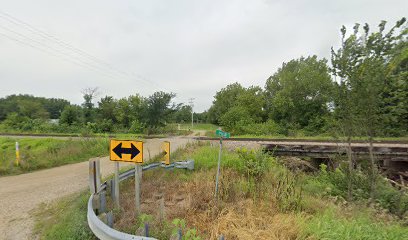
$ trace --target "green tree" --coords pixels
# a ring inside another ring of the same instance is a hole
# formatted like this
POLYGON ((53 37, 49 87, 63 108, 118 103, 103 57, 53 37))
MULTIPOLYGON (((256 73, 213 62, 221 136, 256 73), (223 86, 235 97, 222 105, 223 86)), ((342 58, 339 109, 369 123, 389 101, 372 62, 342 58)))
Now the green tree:
POLYGON ((212 123, 217 124, 219 124, 220 119, 222 115, 226 113, 230 108, 236 105, 237 96, 244 92, 244 88, 238 83, 234 83, 229 85, 228 85, 224 88, 223 88, 218 92, 215 94, 213 104, 209 110, 209 117, 212 123))
POLYGON ((250 86, 237 96, 236 102, 236 106, 239 106, 245 109, 249 116, 249 118, 253 119, 254 122, 259 122, 263 121, 265 117, 264 115, 265 101, 265 97, 262 88, 257 86, 250 86))
POLYGON ((144 113, 144 98, 137 94, 133 95, 126 98, 119 99, 117 106, 115 110, 115 114, 118 122, 122 124, 122 126, 128 129, 132 126, 134 121, 138 123, 142 122, 142 118, 144 113))
POLYGON ((98 103, 98 109, 97 109, 99 120, 109 120, 113 123, 117 123, 116 110, 118 106, 118 104, 116 100, 111 96, 104 96, 106 97, 102 98, 101 99, 98 103))
POLYGON ((45 119, 49 118, 49 114, 45 109, 40 102, 36 101, 31 101, 27 99, 23 99, 18 101, 19 114, 23 116, 27 117, 31 119, 45 119))
POLYGON ((292 60, 287 63, 283 63, 282 67, 273 75, 267 79, 265 89, 267 108, 268 113, 270 118, 284 126, 298 126, 302 129, 312 124, 318 128, 313 131, 319 131, 323 126, 316 126, 316 121, 324 122, 324 116, 329 113, 328 105, 331 101, 331 95, 333 86, 327 65, 327 60, 323 59, 319 60, 316 55, 306 58, 302 57, 298 59, 292 60))
POLYGON ((161 92, 155 92, 144 101, 144 118, 147 126, 152 127, 157 127, 164 126, 166 123, 170 114, 174 111, 174 106, 171 106, 171 100, 175 97, 175 93, 168 93, 160 91, 161 92))
MULTIPOLYGON (((339 126, 344 129, 350 146, 350 142, 352 135, 358 134, 367 136, 369 142, 371 177, 372 181, 371 186, 371 194, 374 198, 375 191, 377 168, 373 152, 373 138, 380 133, 379 129, 385 129, 383 123, 392 121, 395 117, 397 120, 399 116, 392 116, 393 112, 396 108, 405 99, 400 99, 399 90, 394 89, 398 83, 401 76, 403 79, 406 74, 403 67, 396 71, 393 67, 396 52, 395 49, 402 45, 406 47, 407 33, 406 28, 401 31, 397 31, 405 22, 405 17, 394 25, 388 32, 384 32, 386 23, 384 20, 379 25, 379 31, 370 33, 369 25, 365 24, 363 33, 359 34, 359 24, 355 24, 353 33, 346 38, 346 28, 343 26, 341 30, 342 38, 342 47, 336 51, 332 50, 332 55, 333 75, 340 77, 340 81, 338 85, 338 96, 335 100, 335 110, 339 126)), ((349 171, 351 172, 353 167, 351 156, 349 156, 349 171)), ((351 197, 351 187, 349 183, 349 197, 351 197)), ((351 147, 349 151, 351 154, 351 147)))
POLYGON ((51 99, 44 98, 44 102, 43 105, 49 114, 51 119, 59 119, 62 112, 65 107, 66 106, 70 105, 70 102, 64 99, 50 98, 51 99))
POLYGON ((192 107, 189 105, 179 104, 181 105, 177 106, 173 114, 172 115, 172 121, 179 123, 191 122, 191 117, 192 107))
MULTIPOLYGON (((248 118, 255 122, 260 122, 264 120, 264 114, 265 100, 263 92, 261 88, 256 86, 251 86, 247 88, 242 87, 239 83, 234 83, 227 86, 216 93, 215 98, 211 107, 208 112, 208 117, 212 123, 218 124, 222 125, 221 120, 222 118, 224 123, 229 122, 225 119, 224 115, 233 108, 240 109, 244 111, 248 118)), ((238 119, 234 117, 233 119, 238 119)))
POLYGON ((61 115, 59 123, 62 124, 72 125, 79 124, 81 121, 81 109, 79 106, 71 105, 67 105, 62 112, 61 115))
POLYGON ((222 126, 226 128, 224 129, 231 132, 234 134, 239 134, 242 127, 252 123, 255 121, 250 117, 249 111, 248 113, 247 109, 242 106, 235 106, 231 108, 226 112, 226 113, 222 115, 219 121, 221 125, 222 126))
POLYGON ((87 88, 82 91, 84 101, 82 105, 83 109, 84 119, 85 124, 89 122, 93 122, 94 121, 95 113, 94 105, 93 101, 94 101, 97 94, 98 88, 87 88))

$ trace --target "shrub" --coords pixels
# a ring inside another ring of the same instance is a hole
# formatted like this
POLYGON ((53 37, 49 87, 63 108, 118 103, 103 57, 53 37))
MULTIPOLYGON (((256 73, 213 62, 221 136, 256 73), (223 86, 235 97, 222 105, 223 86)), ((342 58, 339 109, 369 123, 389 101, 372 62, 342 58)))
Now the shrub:
POLYGON ((255 151, 256 150, 248 150, 245 148, 240 148, 242 149, 237 149, 237 152, 240 158, 240 159, 243 163, 243 169, 242 169, 244 173, 247 177, 249 179, 253 178, 256 182, 260 182, 270 166, 271 160, 272 158, 268 155, 259 150, 255 151))
MULTIPOLYGON (((353 200, 361 201, 362 200, 369 200, 370 196, 370 175, 362 171, 356 170, 349 176, 344 172, 348 171, 342 165, 334 171, 327 171, 327 166, 322 163, 320 172, 316 176, 312 176, 308 178, 305 185, 305 189, 312 194, 324 195, 339 196, 346 198, 348 191, 348 178, 352 177, 352 193, 353 200)), ((400 191, 396 189, 380 175, 377 176, 376 185, 375 198, 371 199, 382 208, 386 209, 395 215, 402 217, 408 210, 408 194, 400 191)))
POLYGON ((129 129, 129 132, 132 133, 137 133, 135 134, 143 133, 144 128, 145 128, 144 124, 137 120, 133 120, 129 129))

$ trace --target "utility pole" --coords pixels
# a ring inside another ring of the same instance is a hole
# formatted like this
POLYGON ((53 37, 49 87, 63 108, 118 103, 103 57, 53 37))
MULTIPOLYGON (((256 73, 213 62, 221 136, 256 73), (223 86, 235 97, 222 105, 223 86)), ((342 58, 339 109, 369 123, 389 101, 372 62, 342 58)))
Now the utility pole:
POLYGON ((191 129, 193 129, 193 112, 194 114, 193 110, 194 104, 193 100, 195 100, 195 98, 190 98, 189 101, 190 107, 191 105, 191 115, 192 113, 191 118, 191 129))

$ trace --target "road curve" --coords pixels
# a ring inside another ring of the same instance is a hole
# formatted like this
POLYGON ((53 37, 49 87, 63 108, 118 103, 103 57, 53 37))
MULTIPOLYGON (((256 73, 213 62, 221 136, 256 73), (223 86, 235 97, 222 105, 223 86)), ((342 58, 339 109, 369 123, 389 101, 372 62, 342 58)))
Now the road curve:
MULTIPOLYGON (((88 188, 88 163, 87 161, 34 172, 13 176, 0 177, 0 239, 10 240, 19 239, 33 239, 32 233, 34 225, 34 219, 30 213, 42 203, 48 203, 52 201, 88 188)), ((144 149, 144 159, 147 161, 160 153, 162 141, 170 141, 172 145, 172 151, 184 146, 189 142, 196 141, 188 137, 175 137, 173 138, 151 139, 145 140, 144 149)), ((108 157, 101 157, 101 172, 103 177, 112 174, 114 170, 114 164, 109 161, 108 157)), ((130 165, 123 163, 122 166, 130 165)))

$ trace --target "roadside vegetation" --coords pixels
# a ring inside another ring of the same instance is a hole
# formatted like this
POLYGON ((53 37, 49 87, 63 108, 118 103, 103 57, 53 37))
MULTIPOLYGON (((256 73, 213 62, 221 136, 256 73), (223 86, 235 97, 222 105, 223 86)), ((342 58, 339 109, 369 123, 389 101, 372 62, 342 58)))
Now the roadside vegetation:
MULTIPOLYGON (((137 94, 127 97, 119 99, 115 99, 111 96, 106 96, 97 101, 98 88, 89 88, 82 91, 84 102, 80 105, 74 105, 63 99, 50 99, 28 95, 11 95, 4 98, 0 98, 0 132, 5 133, 72 133, 87 136, 103 133, 141 134, 145 135, 156 134, 178 134, 182 133, 177 130, 177 125, 168 123, 184 123, 191 122, 191 116, 192 108, 188 105, 173 103, 174 93, 156 92, 148 97, 144 97, 137 94)), ((195 114, 195 122, 202 122, 201 114, 195 114)))
MULTIPOLYGON (((115 228, 125 232, 142 235, 145 223, 149 223, 150 235, 159 239, 168 239, 182 229, 183 239, 217 239, 222 234, 227 239, 405 239, 408 233, 408 193, 397 189, 384 180, 378 179, 376 198, 370 198, 370 172, 363 168, 353 175, 353 199, 348 201, 347 169, 347 162, 341 159, 337 159, 341 166, 333 172, 324 165, 314 172, 305 172, 285 167, 282 163, 289 160, 284 158, 275 158, 256 150, 241 148, 236 149, 229 147, 223 153, 218 201, 214 199, 216 170, 219 146, 202 143, 190 146, 174 155, 178 159, 195 159, 195 171, 180 170, 168 171, 160 169, 144 173, 142 185, 142 214, 135 218, 134 199, 134 187, 133 178, 121 183, 121 211, 115 211, 115 228), (164 208, 159 207, 162 196, 165 200, 164 208)), ((69 214, 53 214, 48 218, 39 218, 38 227, 41 239, 77 239, 79 231, 83 239, 88 239, 89 233, 85 219, 86 214, 85 207, 88 193, 84 193, 77 197, 66 199, 50 208, 55 210, 63 203, 70 207, 69 214), (60 233, 68 233, 61 238, 60 233), (83 205, 75 204, 81 201, 83 205), (46 224, 51 221, 56 224, 46 224)))
POLYGON ((90 230, 87 224, 87 203, 89 196, 88 191, 77 193, 64 198, 56 202, 51 203, 47 205, 43 203, 33 214, 36 220, 36 224, 34 230, 34 234, 39 236, 39 239, 69 239, 76 240, 96 239, 90 230))
POLYGON ((91 157, 104 156, 108 155, 108 151, 109 143, 107 138, 95 138, 89 139, 85 138, 77 139, 70 139, 66 140, 47 138, 22 138, 18 139, 14 138, 0 137, 0 176, 19 174, 41 169, 49 168, 71 163, 86 161, 91 157), (20 161, 18 167, 16 163, 16 158, 15 145, 17 140, 19 142, 20 154, 20 161))

